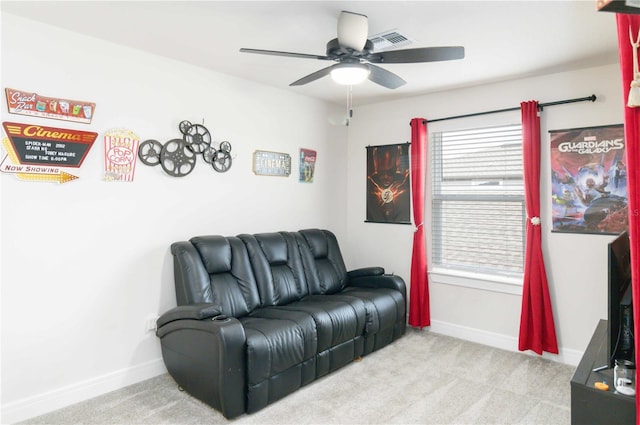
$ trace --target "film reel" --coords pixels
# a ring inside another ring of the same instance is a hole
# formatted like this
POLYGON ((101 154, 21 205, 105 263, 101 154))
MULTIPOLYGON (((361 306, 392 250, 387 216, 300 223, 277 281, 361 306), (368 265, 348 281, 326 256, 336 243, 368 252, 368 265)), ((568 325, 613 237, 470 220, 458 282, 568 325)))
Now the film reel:
POLYGON ((164 171, 171 176, 176 177, 183 177, 189 174, 195 168, 196 160, 196 155, 189 147, 185 141, 181 139, 172 139, 165 144, 162 149, 160 155, 160 164, 164 171))
POLYGON ((231 151, 231 146, 230 142, 226 141, 224 141, 220 143, 220 145, 219 149, 225 152, 230 153, 231 151))
POLYGON ((179 123, 179 131, 184 135, 186 135, 191 127, 192 125, 188 120, 184 120, 179 123))
POLYGON ((222 150, 216 151, 211 164, 214 169, 218 172, 225 172, 231 167, 232 163, 232 159, 230 153, 222 150))
POLYGON ((199 124, 194 124, 196 125, 191 125, 186 133, 185 132, 183 138, 188 147, 192 149, 194 153, 198 154, 203 152, 211 143, 211 135, 207 128, 199 124))
POLYGON ((145 141, 140 144, 138 151, 138 156, 141 161, 146 165, 153 166, 160 164, 160 156, 163 145, 159 141, 150 139, 145 141))
POLYGON ((202 153, 203 158, 206 163, 211 164, 217 151, 216 149, 211 146, 207 146, 202 153))

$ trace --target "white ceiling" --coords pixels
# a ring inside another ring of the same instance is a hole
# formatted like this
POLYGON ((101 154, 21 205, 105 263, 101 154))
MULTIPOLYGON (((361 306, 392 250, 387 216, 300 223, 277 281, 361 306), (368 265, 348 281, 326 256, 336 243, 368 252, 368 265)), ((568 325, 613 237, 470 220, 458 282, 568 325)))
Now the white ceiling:
POLYGON ((95 37, 297 93, 341 104, 345 103, 347 87, 337 85, 328 77, 303 86, 289 87, 289 83, 331 64, 324 61, 240 53, 240 47, 324 55, 327 41, 336 37, 337 20, 341 9, 368 15, 370 35, 396 28, 416 41, 400 48, 459 45, 466 47, 466 58, 458 61, 415 64, 390 64, 382 66, 406 80, 407 84, 395 90, 387 89, 368 81, 353 88, 354 106, 490 82, 618 62, 615 14, 595 11, 595 0, 479 1, 136 1, 1 1, 0 10, 95 37))

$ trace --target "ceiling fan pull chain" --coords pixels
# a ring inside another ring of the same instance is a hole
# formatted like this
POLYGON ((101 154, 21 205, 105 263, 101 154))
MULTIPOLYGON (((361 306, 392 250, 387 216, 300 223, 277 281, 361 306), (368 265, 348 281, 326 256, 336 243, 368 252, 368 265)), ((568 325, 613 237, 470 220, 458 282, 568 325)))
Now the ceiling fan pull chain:
POLYGON ((352 94, 353 87, 354 86, 350 85, 348 86, 347 87, 347 109, 346 126, 348 126, 353 115, 352 103, 353 93, 352 94))

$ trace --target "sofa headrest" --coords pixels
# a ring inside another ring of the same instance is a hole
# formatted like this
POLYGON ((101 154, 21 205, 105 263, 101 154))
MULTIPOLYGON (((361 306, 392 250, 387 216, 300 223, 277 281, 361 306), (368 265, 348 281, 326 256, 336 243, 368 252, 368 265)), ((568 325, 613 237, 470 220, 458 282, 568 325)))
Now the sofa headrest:
POLYGON ((267 260, 270 265, 282 265, 287 263, 288 259, 288 247, 287 242, 281 234, 277 233, 263 233, 261 234, 256 234, 255 237, 264 253, 267 260))
POLYGON ((323 231, 319 229, 307 229, 302 233, 308 244, 310 248, 315 259, 320 259, 328 257, 328 242, 326 237, 323 231))
POLYGON ((190 241, 197 249, 201 257, 206 270, 210 274, 222 273, 229 272, 231 269, 232 254, 229 242, 226 237, 215 235, 210 236, 201 236, 192 238, 190 241))

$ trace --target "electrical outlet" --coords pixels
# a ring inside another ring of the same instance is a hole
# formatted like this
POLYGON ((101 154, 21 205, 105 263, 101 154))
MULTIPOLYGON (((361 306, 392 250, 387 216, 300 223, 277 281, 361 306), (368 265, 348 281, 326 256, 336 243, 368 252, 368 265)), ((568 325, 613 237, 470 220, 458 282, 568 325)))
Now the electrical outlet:
POLYGON ((157 329, 157 323, 158 315, 154 314, 148 315, 145 321, 145 330, 148 332, 155 332, 157 329))

